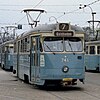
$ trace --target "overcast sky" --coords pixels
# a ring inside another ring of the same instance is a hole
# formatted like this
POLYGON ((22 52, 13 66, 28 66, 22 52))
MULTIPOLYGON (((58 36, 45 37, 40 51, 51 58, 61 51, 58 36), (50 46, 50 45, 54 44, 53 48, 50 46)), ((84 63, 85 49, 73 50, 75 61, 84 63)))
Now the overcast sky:
MULTIPOLYGON (((96 0, 0 0, 0 26, 2 26, 11 25, 15 23, 20 24, 27 24, 27 19, 26 21, 25 13, 21 12, 23 9, 28 8, 34 8, 36 5, 36 8, 40 8, 45 10, 48 12, 41 15, 41 19, 40 24, 50 23, 54 23, 57 21, 52 17, 50 16, 54 16, 57 20, 59 22, 69 22, 73 24, 75 24, 81 26, 88 26, 87 20, 91 20, 91 9, 88 7, 87 7, 83 10, 78 10, 77 9, 79 8, 80 4, 85 5, 83 4, 87 5, 95 1, 98 1, 96 0), (51 21, 48 20, 50 19, 51 21), (73 10, 77 10, 75 11, 73 10)), ((96 20, 100 20, 100 1, 96 3, 95 3, 91 5, 90 5, 93 11, 96 12, 95 19, 96 20)))

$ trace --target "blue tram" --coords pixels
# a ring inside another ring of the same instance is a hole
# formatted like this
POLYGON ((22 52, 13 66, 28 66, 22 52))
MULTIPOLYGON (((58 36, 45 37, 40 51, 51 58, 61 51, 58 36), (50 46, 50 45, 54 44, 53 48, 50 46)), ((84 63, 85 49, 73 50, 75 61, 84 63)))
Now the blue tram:
POLYGON ((69 85, 73 85, 77 84, 77 80, 78 80, 84 83, 85 76, 84 59, 84 32, 81 28, 77 26, 71 25, 68 23, 55 23, 57 24, 42 25, 38 26, 27 32, 22 34, 16 38, 15 42, 14 43, 14 54, 13 58, 14 64, 13 73, 15 74, 21 79, 27 82, 38 85, 56 84, 69 85))
POLYGON ((85 67, 86 71, 89 70, 93 71, 91 70, 95 71, 100 72, 100 41, 88 41, 90 42, 86 42, 86 48, 85 61, 85 67))
POLYGON ((1 44, 0 47, 0 64, 3 69, 11 71, 13 70, 13 49, 14 51, 13 46, 14 48, 13 40, 9 41, 7 41, 1 44))

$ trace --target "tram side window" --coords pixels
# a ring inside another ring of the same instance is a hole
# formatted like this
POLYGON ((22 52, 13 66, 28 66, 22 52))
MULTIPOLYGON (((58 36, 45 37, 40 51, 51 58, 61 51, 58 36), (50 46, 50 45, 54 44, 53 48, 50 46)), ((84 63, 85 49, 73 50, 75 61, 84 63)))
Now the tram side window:
POLYGON ((97 54, 100 54, 100 46, 97 46, 97 54))
POLYGON ((25 39, 24 39, 22 40, 21 41, 21 52, 25 52, 25 39))
POLYGON ((3 45, 2 49, 2 53, 4 53, 5 49, 3 45))
POLYGON ((25 39, 21 40, 21 48, 20 52, 29 52, 29 42, 28 38, 23 38, 25 39))
POLYGON ((24 51, 23 50, 23 41, 21 39, 21 47, 20 52, 24 51))
POLYGON ((88 54, 88 46, 86 46, 86 54, 88 54))
POLYGON ((12 45, 9 49, 10 53, 13 53, 14 51, 14 47, 12 45))
POLYGON ((24 52, 28 51, 27 50, 27 38, 25 38, 24 48, 24 52))
POLYGON ((21 40, 21 48, 20 52, 25 52, 25 39, 21 40))
POLYGON ((95 46, 90 46, 90 54, 95 54, 95 46))
POLYGON ((10 53, 9 48, 9 46, 7 46, 6 45, 5 50, 6 53, 10 53))
POLYGON ((16 43, 14 43, 14 52, 16 52, 16 43))
POLYGON ((27 45, 26 49, 27 47, 27 51, 28 53, 30 49, 30 45, 29 38, 27 38, 27 45))

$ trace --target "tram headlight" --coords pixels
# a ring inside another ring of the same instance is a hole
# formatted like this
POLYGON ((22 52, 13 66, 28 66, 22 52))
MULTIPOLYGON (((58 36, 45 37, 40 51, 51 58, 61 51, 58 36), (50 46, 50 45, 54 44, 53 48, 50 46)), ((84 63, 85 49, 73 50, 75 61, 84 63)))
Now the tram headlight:
POLYGON ((62 69, 63 72, 66 73, 68 72, 69 68, 66 66, 65 65, 62 69))

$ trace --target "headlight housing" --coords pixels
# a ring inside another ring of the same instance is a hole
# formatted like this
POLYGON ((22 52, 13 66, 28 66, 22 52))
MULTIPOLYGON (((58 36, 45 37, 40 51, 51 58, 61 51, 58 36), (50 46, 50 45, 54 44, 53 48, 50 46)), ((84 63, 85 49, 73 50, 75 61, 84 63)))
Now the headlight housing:
POLYGON ((66 73, 70 70, 69 69, 68 66, 64 66, 62 69, 63 72, 66 73))

